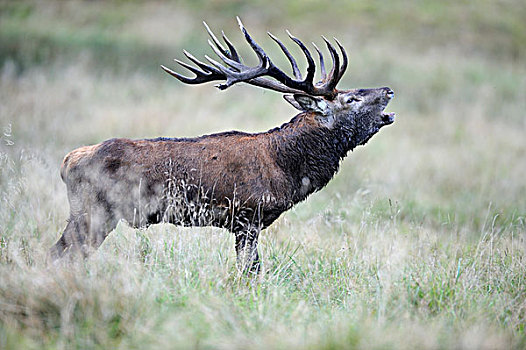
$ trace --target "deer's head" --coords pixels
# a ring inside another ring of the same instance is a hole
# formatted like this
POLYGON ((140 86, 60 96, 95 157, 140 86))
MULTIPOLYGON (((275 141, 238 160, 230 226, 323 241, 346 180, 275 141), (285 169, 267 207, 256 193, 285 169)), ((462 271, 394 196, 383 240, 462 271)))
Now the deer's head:
POLYGON ((296 108, 301 111, 314 113, 316 121, 322 126, 329 128, 336 128, 340 130, 345 130, 348 134, 349 139, 352 139, 354 145, 359 145, 364 143, 380 130, 381 127, 394 123, 394 113, 385 113, 384 110, 391 99, 394 95, 394 91, 387 87, 382 88, 366 89, 355 89, 342 91, 338 91, 332 100, 324 97, 314 96, 303 94, 285 95, 284 98, 296 108))
POLYGON ((287 94, 283 97, 298 110, 311 114, 320 127, 345 131, 353 146, 365 143, 384 126, 394 122, 394 113, 384 113, 385 108, 395 93, 388 87, 365 89, 337 90, 336 86, 343 76, 348 64, 348 58, 342 45, 335 39, 341 54, 341 58, 334 46, 324 36, 323 39, 332 58, 332 70, 327 73, 325 69, 324 58, 320 49, 313 43, 320 61, 320 82, 313 83, 316 67, 311 52, 302 42, 287 31, 290 39, 296 43, 305 55, 308 64, 305 79, 301 74, 296 61, 282 42, 269 32, 268 34, 279 46, 291 64, 294 77, 290 77, 274 64, 265 52, 250 36, 238 17, 237 19, 241 30, 246 40, 258 57, 260 63, 254 67, 243 65, 242 59, 229 39, 223 34, 224 46, 204 22, 205 27, 210 36, 209 45, 224 63, 220 63, 206 55, 207 63, 202 62, 184 50, 185 55, 195 66, 176 60, 176 62, 195 74, 195 78, 188 78, 166 67, 161 66, 165 71, 184 83, 197 84, 212 81, 225 80, 220 84, 215 86, 223 90, 237 83, 242 82, 287 94))

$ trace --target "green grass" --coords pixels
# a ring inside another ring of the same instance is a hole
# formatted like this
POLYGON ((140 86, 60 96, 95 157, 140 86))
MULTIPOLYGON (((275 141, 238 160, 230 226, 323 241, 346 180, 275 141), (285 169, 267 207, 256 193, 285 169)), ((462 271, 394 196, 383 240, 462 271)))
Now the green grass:
POLYGON ((520 2, 384 2, 370 1, 318 3, 314 1, 278 3, 225 1, 208 3, 76 2, 1 2, 0 12, 0 349, 122 348, 290 348, 323 349, 356 348, 398 349, 413 348, 526 348, 526 157, 525 130, 526 91, 524 3, 520 2), (122 221, 91 258, 66 266, 48 264, 45 255, 64 227, 68 213, 66 191, 58 172, 63 155, 76 147, 114 137, 192 136, 225 130, 264 131, 289 120, 295 113, 278 94, 240 85, 219 93, 211 85, 191 87, 181 85, 157 69, 187 48, 200 57, 209 51, 200 21, 205 18, 215 28, 224 28, 231 39, 242 46, 233 16, 240 14, 249 30, 275 57, 278 53, 263 33, 269 29, 281 37, 286 27, 308 43, 320 34, 337 35, 351 54, 351 69, 340 85, 344 87, 391 86, 397 94, 388 110, 397 112, 397 121, 347 157, 335 179, 324 189, 285 214, 261 236, 260 250, 265 271, 256 280, 237 275, 233 238, 226 230, 159 225, 136 231, 122 221))

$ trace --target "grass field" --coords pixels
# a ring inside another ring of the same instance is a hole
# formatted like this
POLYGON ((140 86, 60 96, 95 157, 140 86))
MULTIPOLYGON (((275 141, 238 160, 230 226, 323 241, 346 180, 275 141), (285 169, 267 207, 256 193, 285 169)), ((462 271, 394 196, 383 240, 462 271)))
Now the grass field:
POLYGON ((526 23, 526 4, 522 1, 333 1, 245 2, 226 0, 169 3, 153 2, 0 2, 0 349, 138 348, 283 349, 526 348, 526 23), (234 17, 239 14, 252 34, 273 57, 280 54, 264 34, 268 29, 283 39, 287 28, 306 42, 321 41, 318 35, 337 36, 350 52, 351 67, 340 87, 390 86, 397 94, 387 110, 397 112, 397 121, 349 156, 330 185, 284 215, 261 235, 260 249, 265 271, 255 280, 237 274, 233 237, 226 230, 158 225, 138 231, 121 222, 97 252, 87 260, 59 267, 46 262, 47 251, 63 231, 68 215, 66 191, 58 173, 63 156, 73 148, 115 137, 143 138, 160 136, 185 137, 226 130, 264 131, 289 120, 296 113, 278 94, 240 84, 221 93, 211 85, 186 87, 161 71, 159 64, 169 65, 186 48, 200 57, 210 53, 201 20, 227 33, 241 48, 243 44, 234 17))

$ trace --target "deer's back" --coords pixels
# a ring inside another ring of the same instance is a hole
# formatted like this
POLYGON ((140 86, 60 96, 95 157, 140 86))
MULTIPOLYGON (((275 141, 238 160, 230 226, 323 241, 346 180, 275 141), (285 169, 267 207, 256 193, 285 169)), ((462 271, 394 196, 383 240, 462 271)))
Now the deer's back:
POLYGON ((140 187, 140 195, 147 201, 149 196, 160 196, 166 186, 187 186, 204 190, 220 202, 227 202, 236 199, 252 207, 260 205, 262 201, 269 205, 278 202, 286 202, 288 183, 281 169, 276 165, 275 157, 271 148, 268 135, 230 132, 189 139, 177 139, 165 138, 138 140, 122 139, 111 139, 96 145, 81 147, 69 153, 64 159, 61 170, 61 176, 68 187, 74 187, 77 183, 90 184, 95 190, 104 192, 120 188, 120 196, 132 195, 133 189, 140 187))

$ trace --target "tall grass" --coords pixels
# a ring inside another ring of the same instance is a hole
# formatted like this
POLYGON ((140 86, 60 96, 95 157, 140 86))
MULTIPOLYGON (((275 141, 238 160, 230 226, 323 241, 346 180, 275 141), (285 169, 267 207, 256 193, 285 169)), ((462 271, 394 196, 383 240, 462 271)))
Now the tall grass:
POLYGON ((480 2, 480 7, 456 2, 453 7, 425 1, 413 6, 405 2, 337 2, 326 7, 313 3, 291 2, 279 11, 260 2, 249 4, 228 1, 202 8, 199 4, 129 3, 1 3, 0 140, 0 348, 314 348, 526 348, 526 182, 525 110, 526 106, 526 70, 517 61, 524 58, 524 24, 515 20, 525 10, 521 2, 504 3, 480 2), (205 34, 197 25, 205 18, 242 46, 234 27, 234 14, 241 14, 250 31, 266 47, 273 47, 261 34, 270 29, 277 34, 287 26, 304 40, 316 40, 312 33, 336 34, 351 52, 351 71, 340 86, 391 86, 397 94, 388 111, 397 111, 397 121, 347 158, 337 176, 327 187, 287 213, 261 235, 260 249, 264 271, 254 280, 236 274, 233 237, 226 231, 210 228, 182 228, 164 224, 137 231, 122 221, 96 253, 83 262, 50 265, 46 253, 62 231, 68 214, 66 192, 58 172, 63 155, 76 147, 114 137, 192 136, 226 130, 263 131, 287 121, 296 113, 276 94, 241 85, 220 93, 209 86, 183 87, 154 68, 187 47, 200 55, 205 52, 205 34), (335 17, 319 17, 319 11, 326 11, 335 17), (45 46, 50 54, 37 57, 45 46), (414 19, 414 31, 405 17, 414 19))

